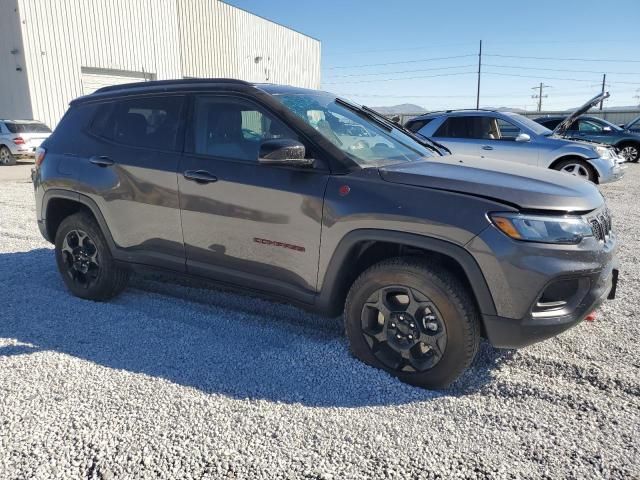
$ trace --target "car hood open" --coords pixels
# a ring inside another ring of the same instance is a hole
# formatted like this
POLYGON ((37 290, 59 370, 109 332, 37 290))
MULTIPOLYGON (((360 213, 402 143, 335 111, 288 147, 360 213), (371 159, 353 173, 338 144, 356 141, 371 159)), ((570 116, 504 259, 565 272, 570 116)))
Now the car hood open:
POLYGON ((455 155, 432 158, 417 162, 405 163, 379 168, 381 177, 388 182, 450 191, 487 198, 528 210, 543 210, 565 212, 587 212, 600 207, 604 201, 596 186, 589 182, 571 175, 537 167, 514 164, 510 162, 455 155))
POLYGON ((610 96, 608 92, 602 92, 592 98, 568 116, 559 124, 556 127, 553 131, 554 134, 560 135, 564 135, 568 127, 581 115, 587 112, 593 107, 602 101, 610 96))

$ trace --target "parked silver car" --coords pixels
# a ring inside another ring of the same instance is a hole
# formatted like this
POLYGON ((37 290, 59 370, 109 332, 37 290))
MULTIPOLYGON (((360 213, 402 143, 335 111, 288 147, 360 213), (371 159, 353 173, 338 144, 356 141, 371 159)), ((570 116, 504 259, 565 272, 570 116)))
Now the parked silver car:
MULTIPOLYGON (((617 180, 623 176, 624 168, 620 165, 624 161, 611 147, 592 142, 568 140, 526 117, 515 113, 491 110, 450 110, 422 115, 407 122, 406 127, 422 136, 430 138, 444 145, 456 154, 492 159, 514 161, 530 165, 553 169, 581 177, 596 183, 605 183, 617 180)), ((574 118, 590 108, 595 100, 595 97, 569 117, 574 118)))
POLYGON ((0 165, 11 165, 15 164, 17 159, 35 159, 35 154, 36 150, 40 145, 51 133, 51 129, 41 122, 32 120, 4 120, 0 119, 0 165))

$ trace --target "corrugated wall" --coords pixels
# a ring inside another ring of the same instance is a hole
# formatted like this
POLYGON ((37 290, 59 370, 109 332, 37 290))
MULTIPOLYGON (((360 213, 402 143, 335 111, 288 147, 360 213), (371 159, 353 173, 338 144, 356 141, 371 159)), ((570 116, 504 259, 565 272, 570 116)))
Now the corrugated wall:
POLYGON ((24 49, 21 32, 17 0, 0 0, 0 118, 22 118, 31 119, 33 115, 29 94, 28 81, 25 60, 24 49))
MULTIPOLYGON (((26 69, 34 117, 54 126, 66 109, 69 101, 82 94, 82 67, 88 68, 149 73, 153 78, 162 79, 190 77, 229 77, 318 88, 320 83, 320 42, 217 0, 17 0, 20 16, 20 26, 24 44, 26 69)), ((0 0, 4 3, 16 0, 0 0)))
POLYGON ((183 47, 182 58, 182 69, 185 77, 199 77, 216 76, 241 78, 249 81, 285 84, 310 88, 320 88, 320 42, 314 39, 219 1, 205 0, 179 0, 180 35, 183 47))
POLYGON ((55 125, 66 109, 70 100, 82 94, 81 67, 91 67, 109 69, 152 72, 159 78, 179 78, 181 73, 177 25, 177 8, 175 0, 57 0, 53 1, 31 0, 19 0, 28 72, 34 115, 51 125, 55 125))

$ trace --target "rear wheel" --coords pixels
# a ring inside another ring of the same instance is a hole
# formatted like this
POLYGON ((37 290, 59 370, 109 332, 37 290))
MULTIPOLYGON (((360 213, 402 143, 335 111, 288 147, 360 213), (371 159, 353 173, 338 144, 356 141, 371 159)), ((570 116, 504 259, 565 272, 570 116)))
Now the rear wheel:
POLYGON ((118 294, 125 288, 129 276, 128 272, 116 264, 112 257, 104 236, 94 219, 86 213, 76 213, 64 219, 57 230, 55 242, 55 252, 57 265, 66 286, 74 295, 82 298, 101 301, 110 299, 118 294))
POLYGON ((640 159, 640 145, 638 144, 629 143, 625 144, 619 146, 619 152, 627 162, 637 163, 640 159))
POLYGON ((385 370, 407 383, 427 388, 442 388, 447 386, 459 376, 473 361, 479 344, 479 321, 475 306, 468 293, 456 277, 440 267, 427 264, 419 258, 406 257, 388 260, 375 265, 362 273, 350 289, 345 308, 345 320, 346 330, 354 355, 365 363, 385 370))
POLYGON ((0 165, 8 166, 10 165, 14 165, 16 164, 16 160, 9 149, 5 146, 1 146, 0 149, 0 165))
POLYGON ((564 173, 570 174, 590 181, 597 184, 597 174, 591 165, 586 161, 579 159, 567 159, 561 161, 553 167, 554 169, 564 173))

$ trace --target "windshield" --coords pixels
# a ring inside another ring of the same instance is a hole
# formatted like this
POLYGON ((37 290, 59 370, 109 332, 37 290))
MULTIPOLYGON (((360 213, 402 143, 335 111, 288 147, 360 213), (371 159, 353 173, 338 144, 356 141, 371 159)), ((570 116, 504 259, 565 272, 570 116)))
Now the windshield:
POLYGON ((10 132, 15 134, 24 133, 51 133, 51 131, 46 125, 39 123, 24 123, 8 122, 4 122, 10 132))
POLYGON ((513 113, 509 113, 508 115, 519 122, 524 126, 538 135, 547 136, 552 134, 551 130, 523 115, 513 113))
POLYGON ((336 98, 332 95, 323 93, 311 94, 304 93, 275 95, 285 106, 356 162, 360 167, 378 167, 398 163, 416 161, 433 155, 431 151, 408 136, 395 128, 390 131, 366 116, 336 102, 336 98))

